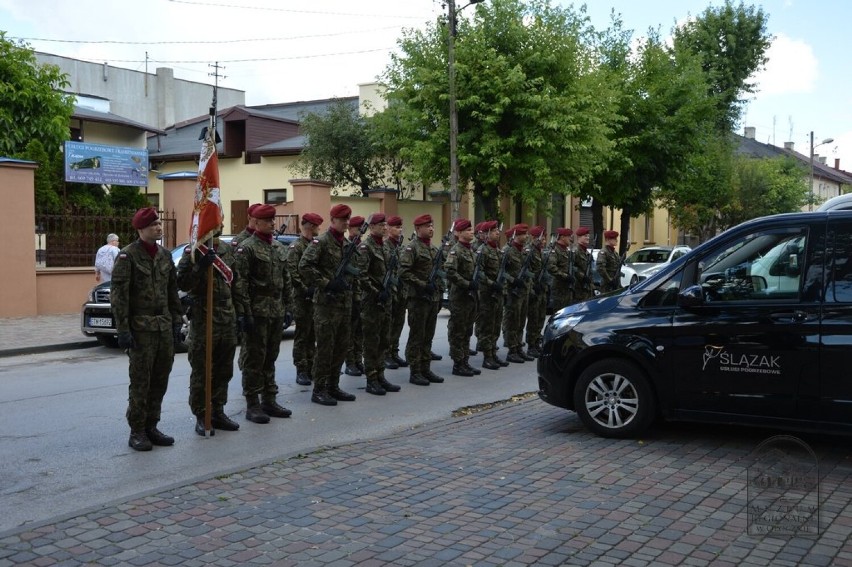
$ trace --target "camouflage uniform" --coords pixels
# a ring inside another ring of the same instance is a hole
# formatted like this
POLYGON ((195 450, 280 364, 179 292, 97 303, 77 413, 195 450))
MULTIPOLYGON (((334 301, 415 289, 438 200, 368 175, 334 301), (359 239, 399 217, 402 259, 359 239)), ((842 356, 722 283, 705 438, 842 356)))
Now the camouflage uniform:
MULTIPOLYGON (((359 376, 364 372, 364 338, 361 315, 361 310, 362 292, 359 278, 353 278, 351 285, 352 289, 351 291, 352 305, 350 313, 350 338, 346 352, 345 363, 348 374, 359 376)), ((354 268, 358 263, 359 252, 357 249, 351 262, 354 268)), ((353 245, 351 240, 344 245, 347 247, 353 245)))
POLYGON ((547 291, 542 273, 543 265, 542 251, 540 247, 534 244, 530 248, 531 259, 529 265, 529 269, 531 273, 526 322, 526 343, 528 347, 528 353, 532 356, 538 356, 539 349, 542 339, 542 331, 546 317, 547 291))
MULTIPOLYGON (((204 256, 197 249, 193 263, 190 247, 186 247, 177 268, 177 283, 180 290, 187 292, 191 302, 190 319, 192 323, 190 329, 188 358, 191 368, 189 391, 189 403, 192 413, 201 419, 205 412, 205 381, 207 302, 207 269, 199 266, 198 261, 204 256)), ((227 400, 228 386, 233 374, 233 366, 237 343, 236 328, 236 318, 232 296, 232 288, 217 269, 213 266, 213 296, 211 362, 211 382, 212 416, 222 414, 227 400)), ((214 246, 217 255, 229 267, 233 267, 235 262, 234 250, 226 243, 220 242, 214 246)))
POLYGON ((400 277, 406 288, 409 334, 406 349, 406 357, 410 367, 412 383, 426 385, 430 382, 444 381, 431 372, 431 350, 438 314, 440 309, 443 286, 441 278, 436 278, 434 291, 427 287, 434 260, 439 252, 437 248, 419 238, 414 240, 404 247, 400 254, 400 277))
POLYGON ((339 391, 339 374, 350 340, 350 328, 352 300, 352 275, 347 273, 342 276, 348 289, 344 291, 334 292, 329 291, 325 288, 333 279, 343 256, 345 243, 342 235, 336 237, 330 229, 313 241, 303 254, 299 266, 305 286, 314 288, 314 321, 317 345, 312 372, 315 394, 326 395, 339 391))
POLYGON ((386 358, 392 358, 396 363, 403 362, 407 365, 407 361, 402 361, 399 357, 399 344, 401 333, 405 323, 406 307, 406 302, 405 288, 399 279, 399 266, 398 262, 399 258, 401 243, 394 243, 392 239, 386 239, 384 244, 386 251, 386 258, 392 254, 397 256, 397 264, 392 277, 393 284, 391 291, 391 308, 388 329, 388 340, 386 358))
POLYGON ((360 243, 356 260, 360 272, 359 279, 361 294, 359 309, 362 328, 370 331, 363 335, 365 372, 367 376, 368 392, 381 395, 385 392, 381 384, 384 378, 384 368, 385 356, 388 349, 388 326, 392 301, 390 295, 384 292, 383 284, 389 258, 381 236, 368 236, 360 243))
POLYGON ((153 259, 139 239, 121 250, 115 261, 111 284, 111 305, 118 333, 128 332, 132 334, 135 346, 129 350, 129 403, 126 415, 131 431, 151 430, 155 428, 160 420, 161 408, 174 358, 174 341, 173 328, 182 321, 182 310, 177 290, 175 267, 170 252, 159 245, 153 259))
POLYGON ((503 333, 504 345, 509 351, 507 358, 510 362, 523 362, 525 358, 523 354, 523 330, 526 320, 526 314, 529 286, 527 280, 519 280, 524 262, 525 254, 529 253, 519 244, 511 242, 504 253, 508 254, 508 260, 506 266, 506 277, 508 290, 503 315, 503 333))
POLYGON ((232 238, 230 245, 234 249, 243 241, 249 238, 253 235, 255 231, 247 227, 232 238))
POLYGON ((237 288, 235 309, 238 316, 253 318, 254 329, 244 333, 239 361, 242 372, 243 393, 250 407, 257 407, 259 395, 262 405, 273 405, 279 390, 275 380, 275 363, 279 353, 285 315, 290 309, 290 300, 292 296, 290 277, 286 265, 286 248, 276 240, 268 242, 259 235, 254 235, 242 242, 236 249, 236 284, 237 288))
POLYGON ((479 284, 479 307, 477 343, 484 356, 483 367, 494 369, 495 364, 500 362, 497 355, 497 341, 499 337, 503 311, 505 290, 501 286, 498 290, 496 282, 498 277, 502 258, 502 254, 496 243, 488 242, 482 245, 482 266, 479 284))
POLYGON ((619 256, 613 247, 607 245, 598 253, 597 262, 597 270, 601 277, 601 287, 604 292, 616 290, 621 288, 620 269, 621 260, 619 256))
POLYGON ((574 253, 574 273, 575 279, 574 288, 574 302, 580 302, 589 299, 593 297, 593 280, 591 270, 591 264, 592 260, 590 252, 582 246, 578 246, 574 253))
POLYGON ((558 243, 554 245, 551 257, 548 264, 548 269, 552 277, 551 290, 551 303, 554 312, 559 310, 573 303, 573 292, 575 280, 574 274, 572 270, 573 262, 573 252, 569 246, 564 246, 558 243))
POLYGON ((313 240, 300 236, 297 240, 290 244, 287 259, 287 263, 292 285, 295 322, 295 333, 293 343, 293 361, 297 371, 297 380, 301 378, 300 384, 308 386, 313 366, 316 348, 316 341, 313 317, 313 301, 314 289, 306 285, 299 269, 299 265, 302 255, 313 240))
POLYGON ((478 283, 471 289, 474 271, 477 258, 470 246, 458 241, 448 253, 444 266, 450 286, 449 297, 450 316, 448 323, 448 336, 450 351, 450 356, 455 363, 453 372, 458 375, 461 368, 461 375, 469 375, 473 373, 468 364, 469 356, 470 342, 477 313, 478 293, 478 283))

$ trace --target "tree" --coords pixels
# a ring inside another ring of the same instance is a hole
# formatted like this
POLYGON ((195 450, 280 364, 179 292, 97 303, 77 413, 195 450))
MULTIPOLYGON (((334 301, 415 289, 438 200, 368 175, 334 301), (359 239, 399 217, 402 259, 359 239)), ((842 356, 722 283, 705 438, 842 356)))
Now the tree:
POLYGON ((25 43, 7 40, 5 32, 0 31, 0 156, 12 157, 37 161, 40 165, 35 174, 36 194, 36 207, 40 212, 57 211, 61 205, 60 191, 61 179, 57 172, 60 167, 59 148, 69 137, 69 123, 73 110, 73 98, 62 93, 61 89, 67 88, 69 84, 65 75, 54 65, 39 65, 33 52, 25 43))
POLYGON ((19 156, 31 140, 39 140, 44 148, 50 150, 59 148, 63 142, 69 138, 69 122, 73 109, 73 98, 63 94, 60 90, 69 86, 66 76, 54 65, 39 65, 34 54, 23 42, 17 43, 6 39, 5 32, 0 31, 0 156, 19 156))
MULTIPOLYGON (((593 46, 594 32, 583 12, 551 7, 549 0, 494 0, 478 5, 472 21, 460 20, 456 39, 456 93, 459 123, 458 156, 461 189, 472 183, 475 196, 483 202, 488 218, 497 217, 496 198, 502 194, 533 205, 550 202, 551 193, 578 191, 612 146, 609 136, 615 116, 615 102, 603 78, 593 46)), ((405 140, 413 177, 427 183, 446 182, 449 175, 449 133, 447 51, 447 30, 437 23, 427 29, 407 32, 399 42, 402 54, 395 56, 383 77, 389 103, 401 106, 397 111, 404 117, 394 135, 405 140)))
POLYGON ((676 51, 687 50, 702 58, 702 68, 708 77, 709 92, 715 100, 719 112, 717 126, 721 131, 730 132, 739 119, 744 101, 743 95, 754 92, 755 84, 748 79, 767 62, 766 52, 771 43, 771 36, 767 35, 766 28, 768 17, 761 8, 746 6, 741 2, 736 6, 727 0, 723 6, 709 7, 698 17, 673 30, 673 43, 676 51))
POLYGON ((762 216, 801 210, 802 206, 806 204, 810 193, 807 181, 807 169, 790 157, 780 157, 772 159, 757 159, 743 156, 739 156, 734 160, 733 181, 735 200, 722 217, 722 228, 733 226, 750 219, 762 216))

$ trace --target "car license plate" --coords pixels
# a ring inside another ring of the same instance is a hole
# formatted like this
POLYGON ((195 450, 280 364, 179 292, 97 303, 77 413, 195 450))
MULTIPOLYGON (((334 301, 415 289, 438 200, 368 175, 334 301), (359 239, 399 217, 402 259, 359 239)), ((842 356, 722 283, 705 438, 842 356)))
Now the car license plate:
POLYGON ((89 327, 100 327, 111 328, 113 322, 111 318, 107 317, 89 317, 89 327))

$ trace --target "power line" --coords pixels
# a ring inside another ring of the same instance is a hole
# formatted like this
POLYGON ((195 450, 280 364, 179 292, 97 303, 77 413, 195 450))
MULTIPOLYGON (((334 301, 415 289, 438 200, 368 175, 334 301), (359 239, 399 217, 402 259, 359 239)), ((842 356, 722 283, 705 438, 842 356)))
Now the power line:
MULTIPOLYGON (((387 51, 394 49, 390 47, 353 51, 300 56, 278 57, 219 60, 220 63, 235 63, 258 62, 306 59, 359 54, 387 51)), ((173 60, 149 59, 148 62, 170 64, 207 64, 211 60, 173 60)), ((114 63, 139 63, 144 60, 136 60, 116 59, 109 62, 114 63)))
POLYGON ((328 37, 356 34, 369 33, 399 28, 399 26, 388 26, 366 30, 351 30, 333 33, 297 36, 244 39, 196 41, 173 40, 165 41, 133 41, 111 40, 80 40, 25 37, 8 37, 11 39, 25 41, 33 41, 74 44, 105 44, 128 45, 191 45, 224 44, 278 41, 287 41, 328 37))
POLYGON ((293 13, 342 16, 347 16, 377 18, 377 17, 388 18, 419 19, 423 18, 419 16, 408 16, 388 14, 373 14, 332 12, 308 10, 299 10, 284 8, 276 8, 252 6, 247 6, 210 2, 206 2, 186 0, 168 0, 173 3, 211 7, 234 8, 244 10, 254 10, 293 13))

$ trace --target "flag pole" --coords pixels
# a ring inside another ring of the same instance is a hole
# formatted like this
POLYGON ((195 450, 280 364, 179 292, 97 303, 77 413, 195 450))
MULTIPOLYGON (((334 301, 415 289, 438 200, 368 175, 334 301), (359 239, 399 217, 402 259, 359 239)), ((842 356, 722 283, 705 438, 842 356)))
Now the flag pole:
MULTIPOLYGON (((205 432, 210 431, 211 438, 216 434, 212 427, 212 359, 213 337, 213 288, 214 282, 213 265, 209 264, 207 268, 206 326, 205 367, 205 432)), ((217 153, 216 142, 217 87, 214 85, 212 104, 210 108, 210 127, 208 133, 213 153, 217 153)), ((213 239, 211 238, 206 242, 208 249, 212 249, 213 239)))

